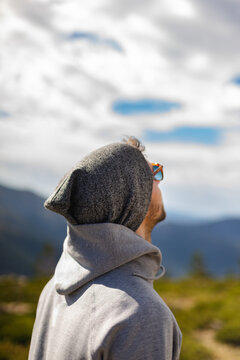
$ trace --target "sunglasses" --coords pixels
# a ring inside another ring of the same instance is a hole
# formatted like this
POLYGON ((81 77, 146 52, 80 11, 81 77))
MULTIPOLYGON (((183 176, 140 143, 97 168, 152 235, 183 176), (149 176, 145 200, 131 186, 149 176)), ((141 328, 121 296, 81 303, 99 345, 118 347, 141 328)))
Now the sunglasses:
POLYGON ((154 179, 158 181, 162 181, 163 179, 163 166, 158 163, 152 163, 153 169, 153 173, 154 179))

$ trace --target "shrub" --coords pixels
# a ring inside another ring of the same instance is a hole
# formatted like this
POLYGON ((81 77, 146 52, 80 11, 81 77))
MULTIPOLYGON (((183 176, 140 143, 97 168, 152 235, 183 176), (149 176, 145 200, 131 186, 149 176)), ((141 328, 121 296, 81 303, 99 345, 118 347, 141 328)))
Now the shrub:
POLYGON ((33 316, 25 315, 16 315, 2 314, 1 316, 0 333, 0 337, 6 341, 9 341, 25 345, 29 343, 31 338, 32 328, 33 328, 34 318, 33 316))
POLYGON ((219 317, 219 315, 222 311, 223 307, 224 306, 223 301, 217 300, 215 301, 206 301, 197 303, 191 310, 191 316, 193 320, 195 329, 205 329, 211 327, 211 324, 217 321, 219 317))
POLYGON ((230 344, 236 346, 240 346, 240 325, 239 320, 233 320, 228 322, 217 332, 216 337, 216 339, 219 341, 230 344))
POLYGON ((28 356, 28 348, 29 347, 25 346, 14 344, 8 341, 5 341, 0 343, 0 360, 26 360, 28 356))
POLYGON ((211 352, 205 347, 197 342, 196 339, 188 335, 183 335, 182 347, 180 356, 180 360, 191 360, 195 359, 200 360, 212 360, 213 356, 211 352))

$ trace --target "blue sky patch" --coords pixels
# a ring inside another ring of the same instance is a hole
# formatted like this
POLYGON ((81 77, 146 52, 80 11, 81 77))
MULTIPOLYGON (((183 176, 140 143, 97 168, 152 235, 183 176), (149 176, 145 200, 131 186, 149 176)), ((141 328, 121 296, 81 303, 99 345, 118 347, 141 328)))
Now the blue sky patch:
POLYGON ((147 130, 144 134, 143 141, 158 142, 170 142, 193 143, 198 143, 208 145, 217 145, 221 141, 223 129, 215 127, 191 127, 186 126, 182 127, 178 127, 172 130, 168 131, 157 131, 147 130))
POLYGON ((148 114, 165 113, 170 111, 173 110, 181 108, 181 104, 180 103, 162 100, 150 99, 145 99, 131 100, 127 99, 129 100, 118 100, 114 102, 112 106, 112 110, 116 113, 127 116, 132 115, 148 114))
POLYGON ((119 43, 115 40, 111 38, 106 38, 102 37, 95 33, 87 32, 76 32, 78 31, 70 33, 67 37, 67 39, 72 41, 79 40, 86 40, 93 43, 105 45, 113 49, 118 51, 122 51, 123 50, 119 43))
POLYGON ((68 35, 68 37, 69 40, 82 40, 82 39, 91 41, 92 42, 98 42, 100 37, 93 33, 81 32, 74 32, 68 35))
POLYGON ((5 118, 10 116, 11 115, 7 112, 3 110, 0 110, 0 118, 5 118))
POLYGON ((238 75, 234 77, 232 81, 235 85, 240 86, 240 75, 238 75))

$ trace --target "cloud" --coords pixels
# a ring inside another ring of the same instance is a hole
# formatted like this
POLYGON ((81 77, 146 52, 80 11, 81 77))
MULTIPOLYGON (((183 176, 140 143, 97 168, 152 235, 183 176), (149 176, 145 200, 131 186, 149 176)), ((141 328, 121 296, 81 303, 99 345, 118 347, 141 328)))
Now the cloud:
POLYGON ((52 28, 53 13, 52 8, 47 2, 36 0, 38 1, 24 0, 18 0, 17 2, 13 0, 8 0, 7 2, 16 15, 28 22, 32 23, 34 27, 40 27, 42 30, 47 31, 52 28))
POLYGON ((211 186, 191 185, 187 187, 178 185, 174 186, 164 185, 162 183, 161 188, 166 209, 166 212, 170 211, 173 209, 179 213, 191 216, 195 216, 209 221, 226 216, 231 217, 239 217, 239 208, 238 201, 236 197, 236 193, 233 189, 229 189, 229 191, 224 191, 221 189, 211 186))

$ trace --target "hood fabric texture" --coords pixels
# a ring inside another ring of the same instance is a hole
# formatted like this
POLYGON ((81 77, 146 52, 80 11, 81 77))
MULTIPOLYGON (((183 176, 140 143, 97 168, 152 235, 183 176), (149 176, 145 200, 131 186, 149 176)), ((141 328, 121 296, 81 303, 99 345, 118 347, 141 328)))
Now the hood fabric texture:
POLYGON ((131 145, 124 143, 114 143, 102 147, 92 152, 81 160, 76 166, 67 173, 59 183, 54 192, 43 204, 46 208, 62 215, 73 225, 103 223, 114 223, 126 226, 134 231, 140 226, 147 212, 150 203, 153 183, 153 176, 150 168, 142 153, 136 148, 131 145))
POLYGON ((153 289, 153 279, 161 277, 164 273, 164 268, 161 263, 162 257, 160 250, 139 236, 132 230, 120 224, 108 223, 73 225, 69 223, 62 255, 58 263, 53 277, 44 288, 39 299, 30 347, 29 360, 160 360, 179 360, 182 339, 182 335, 174 316, 163 300, 153 289), (160 275, 155 275, 160 270, 160 275))
POLYGON ((125 264, 129 264, 135 260, 133 268, 132 275, 140 276, 148 280, 152 280, 162 277, 165 272, 165 267, 161 264, 162 256, 160 250, 129 229, 124 226, 116 224, 108 223, 85 225, 72 225, 68 223, 67 237, 64 242, 64 250, 55 271, 55 286, 56 290, 59 294, 66 295, 70 294, 85 285, 92 280, 125 264), (160 274, 156 276, 156 274, 160 269, 160 274))

